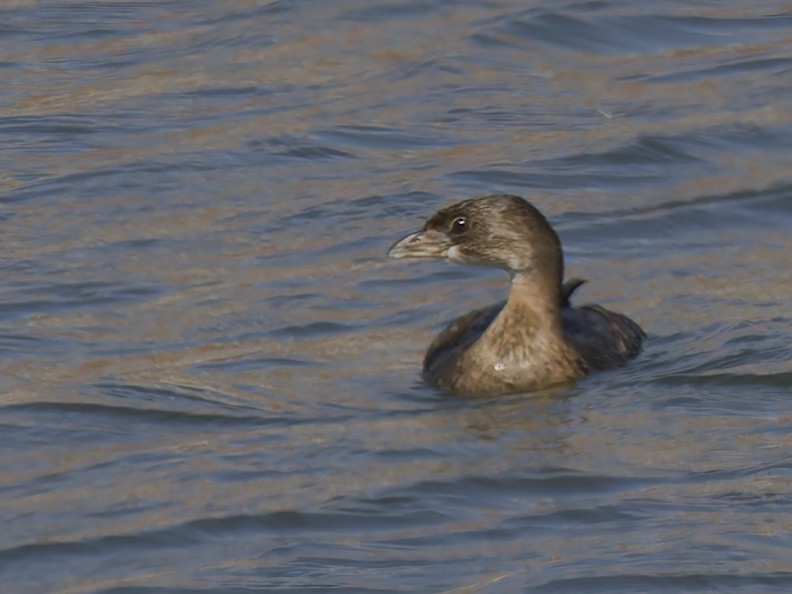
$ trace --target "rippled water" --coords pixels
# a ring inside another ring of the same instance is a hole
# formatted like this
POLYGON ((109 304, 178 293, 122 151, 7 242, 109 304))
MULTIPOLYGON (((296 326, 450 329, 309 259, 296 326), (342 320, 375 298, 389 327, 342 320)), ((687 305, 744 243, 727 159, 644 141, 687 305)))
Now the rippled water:
POLYGON ((201 0, 72 2, 16 0, 0 6, 0 194, 1 198, 0 375, 0 581, 3 592, 418 592, 489 593, 784 592, 792 590, 792 272, 792 3, 776 1, 625 2, 409 1, 402 2, 201 0), (443 203, 494 189, 526 195, 548 214, 564 240, 570 274, 590 278, 583 297, 631 314, 651 333, 645 353, 628 367, 588 378, 567 391, 491 399, 453 398, 436 394, 418 379, 422 351, 445 320, 503 296, 506 280, 497 272, 433 262, 410 264, 385 260, 387 246, 443 203))

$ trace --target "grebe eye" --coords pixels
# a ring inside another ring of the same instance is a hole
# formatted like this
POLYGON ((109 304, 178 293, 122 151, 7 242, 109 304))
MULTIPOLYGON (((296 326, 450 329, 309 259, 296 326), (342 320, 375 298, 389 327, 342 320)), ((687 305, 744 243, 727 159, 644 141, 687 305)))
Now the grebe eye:
POLYGON ((461 216, 454 219, 451 225, 451 229, 450 229, 452 233, 460 233, 465 231, 468 227, 468 222, 466 217, 461 216))

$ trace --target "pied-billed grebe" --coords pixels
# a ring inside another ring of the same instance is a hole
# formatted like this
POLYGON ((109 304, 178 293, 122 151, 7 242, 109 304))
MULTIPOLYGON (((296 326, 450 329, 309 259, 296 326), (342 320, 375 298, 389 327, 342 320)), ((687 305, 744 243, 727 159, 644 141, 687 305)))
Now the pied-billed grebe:
POLYGON ((395 258, 446 258, 454 262, 494 266, 508 270, 512 279, 507 301, 471 312, 455 320, 434 339, 425 355, 423 372, 426 380, 440 390, 462 394, 498 394, 528 391, 577 379, 591 372, 619 365, 638 353, 646 335, 639 325, 625 316, 595 305, 572 307, 569 301, 571 294, 584 281, 576 280, 563 284, 563 254, 558 236, 540 212, 519 196, 497 194, 466 200, 443 208, 428 219, 422 230, 404 237, 390 248, 388 255, 395 258))

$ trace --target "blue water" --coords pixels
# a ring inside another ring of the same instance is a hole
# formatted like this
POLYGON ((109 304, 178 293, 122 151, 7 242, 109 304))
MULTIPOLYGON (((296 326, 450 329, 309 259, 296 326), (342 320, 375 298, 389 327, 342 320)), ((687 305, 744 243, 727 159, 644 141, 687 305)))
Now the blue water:
POLYGON ((324 592, 573 593, 778 593, 792 590, 792 272, 792 11, 784 2, 516 2, 210 1, 54 2, 19 0, 0 7, 0 367, 0 580, 2 593, 324 592), (441 396, 420 381, 422 351, 446 320, 503 297, 508 282, 499 272, 435 262, 387 261, 387 246, 445 203, 493 190, 525 195, 546 213, 563 238, 569 275, 589 278, 579 299, 599 302, 636 318, 651 334, 644 353, 630 365, 552 392, 482 399, 441 396))

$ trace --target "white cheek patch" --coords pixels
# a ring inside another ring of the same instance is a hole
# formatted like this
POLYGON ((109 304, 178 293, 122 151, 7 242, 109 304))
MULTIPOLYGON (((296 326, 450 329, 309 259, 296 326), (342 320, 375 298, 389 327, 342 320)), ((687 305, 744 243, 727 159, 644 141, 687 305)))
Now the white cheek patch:
POLYGON ((507 269, 515 271, 526 268, 526 264, 533 262, 533 251, 523 249, 519 257, 514 255, 509 257, 506 262, 507 269))
POLYGON ((455 262, 464 262, 458 246, 453 246, 448 249, 446 254, 448 259, 455 262))

